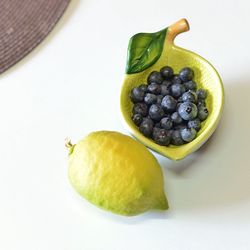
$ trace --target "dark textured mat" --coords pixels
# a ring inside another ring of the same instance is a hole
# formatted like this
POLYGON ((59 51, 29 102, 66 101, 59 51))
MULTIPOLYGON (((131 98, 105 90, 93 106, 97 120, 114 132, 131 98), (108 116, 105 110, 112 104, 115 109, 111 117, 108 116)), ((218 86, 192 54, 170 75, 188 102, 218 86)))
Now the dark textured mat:
POLYGON ((70 1, 71 0, 0 0, 0 74, 20 60, 40 43, 45 38, 55 25, 64 12, 70 1))

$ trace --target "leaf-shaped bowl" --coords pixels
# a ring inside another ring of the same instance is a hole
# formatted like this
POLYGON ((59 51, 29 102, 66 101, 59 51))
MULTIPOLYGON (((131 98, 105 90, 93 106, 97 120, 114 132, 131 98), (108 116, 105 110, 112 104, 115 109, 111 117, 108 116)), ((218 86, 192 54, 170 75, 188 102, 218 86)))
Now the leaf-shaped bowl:
POLYGON ((206 60, 200 56, 192 52, 176 46, 174 42, 175 37, 181 33, 189 30, 189 25, 186 19, 182 19, 165 29, 155 33, 141 33, 137 34, 131 38, 129 43, 126 73, 121 92, 120 103, 121 112, 130 133, 146 146, 162 155, 174 160, 178 160, 182 159, 191 153, 195 151, 204 144, 216 129, 222 113, 224 102, 224 91, 221 79, 215 68, 206 60), (206 101, 209 115, 206 121, 202 122, 202 127, 193 141, 180 146, 169 145, 171 146, 161 146, 157 144, 152 140, 144 136, 138 129, 131 119, 133 103, 129 100, 130 92, 132 88, 146 82, 149 74, 154 70, 159 71, 162 67, 167 65, 171 66, 177 73, 182 67, 191 67, 194 71, 195 75, 194 79, 197 84, 198 88, 205 88, 208 92, 208 96, 206 101))

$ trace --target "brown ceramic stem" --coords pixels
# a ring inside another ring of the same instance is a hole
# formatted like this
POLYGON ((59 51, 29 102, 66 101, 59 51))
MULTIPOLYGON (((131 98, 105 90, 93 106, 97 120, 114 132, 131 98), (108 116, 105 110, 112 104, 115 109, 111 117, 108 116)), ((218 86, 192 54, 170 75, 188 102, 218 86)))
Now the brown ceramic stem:
POLYGON ((189 31, 190 28, 189 25, 188 21, 185 19, 180 19, 180 20, 170 26, 169 25, 167 36, 168 41, 173 43, 176 36, 181 33, 188 31, 189 31))

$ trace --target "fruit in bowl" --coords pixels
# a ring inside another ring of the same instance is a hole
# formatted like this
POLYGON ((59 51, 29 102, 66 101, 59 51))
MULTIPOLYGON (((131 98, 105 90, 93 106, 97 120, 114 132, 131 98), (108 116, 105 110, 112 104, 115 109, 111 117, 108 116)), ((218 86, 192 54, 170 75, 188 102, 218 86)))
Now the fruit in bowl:
POLYGON ((224 102, 224 89, 220 76, 212 65, 198 54, 176 46, 174 42, 175 37, 181 33, 189 30, 188 20, 182 19, 176 23, 163 30, 153 33, 138 33, 131 38, 129 43, 128 50, 126 73, 121 92, 120 103, 121 111, 126 125, 132 135, 145 145, 155 151, 171 159, 176 160, 182 159, 199 148, 204 143, 208 140, 216 128, 220 119, 222 113, 224 102), (161 130, 168 126, 167 119, 161 120, 166 117, 172 120, 174 128, 178 128, 178 130, 172 130, 169 134, 161 130), (170 142, 166 139, 159 140, 159 137, 166 137, 170 137, 170 142), (181 120, 185 120, 183 125, 181 120))
POLYGON ((150 73, 147 79, 147 84, 142 84, 137 87, 132 88, 130 95, 131 100, 134 104, 131 118, 141 133, 145 136, 150 138, 156 143, 163 146, 176 145, 176 134, 180 135, 180 139, 177 144, 179 146, 195 139, 199 130, 208 116, 209 112, 206 106, 207 91, 204 89, 199 89, 195 92, 197 85, 193 79, 194 77, 194 72, 191 68, 187 67, 180 70, 179 74, 174 75, 174 70, 169 66, 165 66, 161 68, 160 72, 154 71, 150 73), (153 84, 162 91, 156 94, 155 89, 150 88, 153 84), (179 131, 174 133, 175 130, 179 131))

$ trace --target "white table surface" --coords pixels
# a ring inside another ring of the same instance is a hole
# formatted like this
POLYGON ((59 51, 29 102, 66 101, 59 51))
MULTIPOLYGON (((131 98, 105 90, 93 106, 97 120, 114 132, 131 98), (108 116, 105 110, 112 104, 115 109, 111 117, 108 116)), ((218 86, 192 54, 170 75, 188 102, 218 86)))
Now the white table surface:
POLYGON ((250 17, 249 13, 250 5, 248 0, 164 1, 129 0, 125 1, 109 0, 72 0, 73 2, 60 22, 43 44, 21 62, 0 77, 0 139, 0 250, 189 250, 250 250, 250 94, 250 17), (119 95, 124 72, 127 46, 130 36, 141 31, 156 31, 169 25, 184 16, 190 21, 191 31, 178 37, 176 44, 199 53, 217 67, 225 85, 226 101, 222 120, 215 134, 199 151, 182 161, 176 163, 157 155, 164 172, 166 190, 171 208, 168 212, 160 213, 150 212, 140 216, 129 218, 113 215, 91 205, 73 191, 67 179, 67 153, 64 147, 64 137, 69 136, 75 142, 94 130, 114 130, 127 133, 122 124, 119 109, 119 95))

